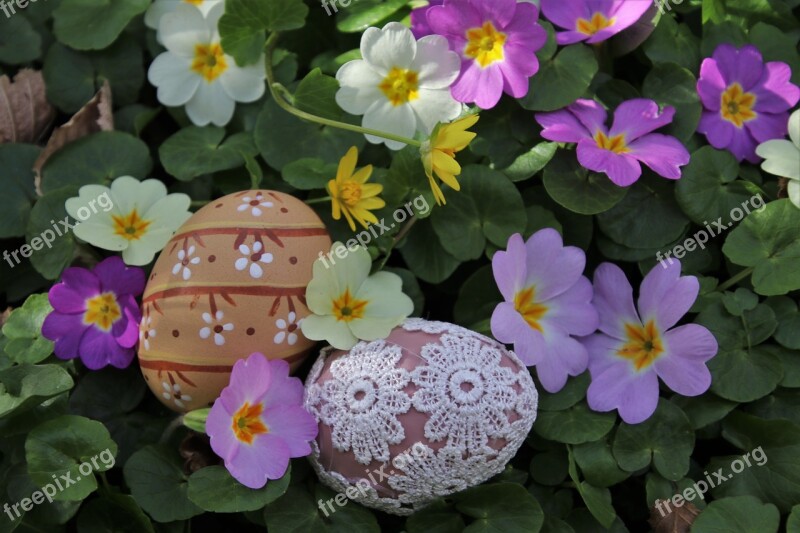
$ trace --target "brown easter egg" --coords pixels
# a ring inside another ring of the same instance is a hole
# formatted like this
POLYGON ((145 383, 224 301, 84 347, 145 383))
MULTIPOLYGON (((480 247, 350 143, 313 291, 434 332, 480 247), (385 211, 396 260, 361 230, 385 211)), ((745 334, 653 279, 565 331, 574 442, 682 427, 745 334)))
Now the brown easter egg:
POLYGON ((154 266, 143 296, 138 355, 141 368, 149 387, 164 404, 175 411, 184 412, 212 405, 229 380, 233 363, 255 352, 261 352, 271 359, 284 359, 296 370, 316 342, 304 338, 297 324, 309 314, 305 300, 305 289, 312 277, 312 265, 320 253, 330 251, 331 240, 321 220, 303 201, 281 192, 260 190, 235 193, 211 202, 196 213, 180 228, 165 247, 154 266))
MULTIPOLYGON (((512 352, 490 338, 452 324, 409 318, 385 339, 359 343, 349 351, 323 349, 306 381, 305 406, 319 421, 319 434, 312 446, 311 462, 322 482, 338 492, 366 506, 399 515, 408 515, 439 497, 444 497, 480 483, 501 472, 523 443, 536 417, 538 395, 528 370, 512 352)), ((320 501, 322 512, 336 511, 330 504, 320 501)))

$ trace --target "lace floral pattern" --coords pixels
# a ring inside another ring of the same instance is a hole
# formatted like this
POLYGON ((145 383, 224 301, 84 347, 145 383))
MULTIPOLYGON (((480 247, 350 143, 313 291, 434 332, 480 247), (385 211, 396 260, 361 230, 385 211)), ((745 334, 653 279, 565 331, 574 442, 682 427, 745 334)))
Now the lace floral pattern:
POLYGON ((311 371, 306 386, 306 407, 332 429, 332 444, 339 451, 351 451, 358 463, 366 465, 375 459, 383 463, 379 470, 384 473, 368 481, 369 471, 359 478, 346 478, 333 469, 328 470, 319 463, 320 451, 315 441, 310 459, 321 480, 334 490, 344 493, 351 487, 356 487, 354 499, 367 506, 397 515, 410 515, 436 497, 446 496, 483 482, 502 471, 524 441, 536 416, 538 396, 529 373, 516 356, 494 341, 474 332, 446 323, 409 319, 402 326, 405 331, 420 331, 439 337, 421 347, 419 355, 424 362, 409 371, 397 368, 404 355, 402 347, 385 341, 361 342, 348 353, 330 364, 330 380, 319 383, 330 349, 324 349, 311 371), (425 439, 412 445, 413 452, 392 456, 387 446, 404 442, 405 432, 396 415, 413 410, 429 415, 424 427, 425 439))
POLYGON ((313 406, 320 420, 332 428, 332 443, 338 451, 352 451, 360 464, 369 464, 372 460, 389 461, 389 445, 401 443, 405 437, 405 432, 395 415, 408 412, 412 401, 403 390, 410 381, 408 370, 396 367, 403 355, 401 346, 387 345, 384 340, 367 343, 361 342, 347 354, 333 362, 330 368, 333 377, 322 385, 322 391, 315 391, 311 396, 316 400, 324 400, 321 406, 313 406))

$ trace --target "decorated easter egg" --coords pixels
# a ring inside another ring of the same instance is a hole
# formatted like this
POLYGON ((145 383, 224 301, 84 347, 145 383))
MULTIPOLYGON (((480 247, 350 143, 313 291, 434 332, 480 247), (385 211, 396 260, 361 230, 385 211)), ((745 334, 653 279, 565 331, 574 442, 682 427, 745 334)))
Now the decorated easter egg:
POLYGON ((535 419, 538 395, 528 370, 513 353, 492 339, 452 324, 410 318, 383 340, 361 342, 347 352, 325 348, 313 367, 306 382, 305 406, 319 421, 319 434, 310 459, 321 480, 332 489, 369 507, 400 515, 410 514, 433 500, 481 483, 502 471, 524 441, 535 419))
POLYGON ((211 405, 228 383, 233 364, 255 352, 261 352, 271 359, 284 358, 295 370, 307 355, 314 343, 302 336, 298 324, 309 314, 305 300, 305 289, 312 277, 312 265, 320 253, 330 250, 331 241, 322 221, 304 202, 281 192, 261 190, 235 193, 211 202, 196 213, 180 228, 165 247, 153 268, 143 295, 138 357, 143 374, 150 388, 164 404, 176 411, 183 412, 211 405))

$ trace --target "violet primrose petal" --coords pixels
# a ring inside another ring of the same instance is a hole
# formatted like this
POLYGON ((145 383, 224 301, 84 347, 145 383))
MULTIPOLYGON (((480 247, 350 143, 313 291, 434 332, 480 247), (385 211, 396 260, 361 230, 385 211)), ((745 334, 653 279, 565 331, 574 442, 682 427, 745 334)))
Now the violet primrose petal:
POLYGON ((588 3, 584 0, 541 0, 540 6, 544 17, 554 24, 562 28, 569 29, 574 29, 578 18, 589 18, 591 15, 588 3))
POLYGON ((269 480, 279 479, 284 475, 288 467, 290 457, 289 448, 283 439, 271 434, 262 434, 255 438, 252 445, 241 445, 237 447, 237 453, 233 457, 225 459, 225 465, 234 478, 247 487, 254 489, 259 489, 265 486, 269 480))
POLYGON ((758 84, 749 91, 756 95, 755 110, 759 112, 782 113, 795 106, 800 99, 800 88, 791 82, 791 68, 784 62, 768 62, 765 66, 762 77, 758 84))
POLYGON ((616 353, 621 343, 620 339, 615 339, 603 333, 596 333, 579 339, 586 349, 588 354, 588 367, 593 375, 602 373, 609 367, 619 363, 619 358, 616 353))
POLYGON ((576 143, 584 139, 591 137, 592 135, 583 125, 574 114, 566 108, 557 111, 545 113, 539 113, 535 114, 535 119, 543 129, 540 136, 551 141, 566 143, 576 143))
POLYGON ((655 372, 647 371, 638 374, 633 371, 628 361, 621 360, 621 363, 610 367, 598 376, 592 375, 592 381, 587 392, 587 400, 591 409, 599 411, 609 411, 617 408, 621 417, 627 424, 637 424, 649 418, 656 411, 659 394, 658 378, 655 372))
POLYGON ((663 354, 654 364, 656 373, 670 389, 682 395, 691 397, 700 395, 707 391, 711 383, 711 375, 707 366, 703 363, 699 362, 682 360, 678 357, 673 357, 663 354))
POLYGON ((624 133, 627 145, 643 136, 671 123, 675 113, 675 108, 671 106, 666 106, 662 113, 655 101, 647 99, 633 99, 621 103, 615 110, 613 124, 608 135, 612 137, 624 133))
POLYGON ((678 179, 682 176, 680 167, 688 164, 690 160, 690 155, 683 144, 673 137, 656 133, 651 133, 640 138, 629 145, 630 156, 645 164, 656 173, 665 178, 672 179, 678 179))
POLYGON ((236 437, 231 426, 233 417, 233 413, 227 410, 220 397, 214 403, 208 415, 206 422, 206 432, 210 438, 210 444, 214 453, 225 460, 231 459, 235 454, 240 443, 236 437))
POLYGON ((483 68, 474 61, 464 62, 460 77, 453 86, 451 90, 453 97, 460 102, 473 102, 483 109, 490 109, 496 106, 503 94, 504 81, 502 71, 498 68, 483 68))
POLYGON ((493 22, 495 26, 503 27, 504 28, 514 19, 518 5, 516 0, 493 0, 489 1, 481 0, 471 0, 473 4, 478 4, 486 17, 487 14, 489 19, 493 22))
POLYGON ((591 304, 593 289, 590 281, 582 275, 574 285, 565 292, 553 298, 546 301, 548 311, 541 321, 545 329, 549 331, 552 324, 557 324, 572 335, 583 336, 588 335, 596 331, 599 323, 597 312, 591 304))
POLYGON ((89 270, 77 267, 66 268, 62 274, 61 281, 86 299, 93 297, 101 292, 101 285, 99 280, 95 274, 89 270))
POLYGON ((640 287, 640 294, 638 300, 638 309, 643 324, 654 319, 661 332, 666 331, 677 323, 689 310, 694 303, 699 293, 699 282, 695 276, 680 276, 681 264, 677 259, 668 264, 666 268, 660 265, 654 266, 645 277, 640 287))
POLYGON ((566 46, 587 40, 589 36, 581 32, 575 31, 564 31, 556 34, 556 41, 558 45, 566 46))
POLYGON ((632 157, 615 153, 605 149, 599 148, 594 140, 584 139, 577 144, 577 154, 579 163, 586 168, 593 171, 606 173, 610 180, 621 187, 626 187, 637 181, 641 175, 641 165, 632 157))
POLYGON ((100 281, 102 291, 112 290, 119 295, 129 294, 135 297, 143 293, 146 281, 144 270, 140 268, 126 266, 123 260, 118 256, 112 256, 99 263, 94 267, 93 272, 100 281))
POLYGON ((502 302, 496 305, 491 318, 491 330, 494 337, 499 341, 506 344, 512 344, 525 337, 531 328, 516 309, 512 302, 502 302))
POLYGON ((52 312, 45 318, 42 328, 42 336, 50 340, 55 342, 54 352, 59 359, 68 360, 79 357, 79 349, 82 338, 85 332, 89 328, 82 322, 82 314, 63 314, 56 312, 52 312))
POLYGON ((541 48, 545 43, 547 39, 547 33, 542 26, 537 24, 539 12, 535 5, 530 3, 518 3, 516 9, 516 15, 510 24, 506 25, 504 30, 508 36, 506 44, 521 47, 528 50, 533 53, 541 48))
POLYGON ((738 50, 732 45, 726 43, 718 46, 712 55, 717 62, 719 70, 728 84, 738 82, 746 93, 758 82, 762 75, 763 61, 761 54, 755 46, 747 45, 738 50))
POLYGON ((81 340, 79 348, 80 358, 87 368, 94 370, 98 370, 108 365, 111 365, 117 368, 125 368, 130 365, 134 357, 134 350, 131 348, 124 348, 118 344, 112 335, 91 325, 85 332, 81 340))
POLYGON ((538 302, 546 301, 566 291, 580 279, 585 267, 585 253, 580 248, 569 246, 564 248, 561 236, 555 229, 545 228, 533 234, 526 243, 527 276, 523 288, 535 284, 535 297, 538 302))
POLYGON ((270 361, 271 373, 272 371, 270 387, 260 399, 266 406, 281 405, 300 405, 303 400, 303 394, 304 390, 302 382, 297 378, 289 376, 290 370, 289 364, 285 360, 278 359, 270 361))
POLYGON ((599 329, 610 336, 620 340, 627 340, 624 324, 629 323, 642 324, 633 303, 633 290, 626 276, 619 267, 611 263, 603 263, 596 268, 593 279, 594 293, 593 301, 599 316, 599 329))
POLYGON ((746 122, 744 126, 750 134, 753 139, 759 144, 773 139, 785 137, 788 132, 788 113, 777 114, 759 113, 758 118, 752 121, 746 122))
POLYGON ((572 337, 565 336, 553 336, 552 341, 548 343, 546 352, 536 366, 537 375, 544 389, 551 393, 557 392, 563 388, 569 376, 577 376, 584 372, 588 365, 588 357, 585 347, 572 337))
POLYGON ((522 288, 527 278, 526 259, 526 247, 521 235, 518 233, 511 236, 508 242, 506 251, 497 251, 492 258, 492 265, 494 278, 501 293, 505 300, 512 302, 517 291, 522 288))
POLYGON ((260 398, 265 395, 272 385, 274 378, 271 364, 263 354, 256 352, 244 359, 240 360, 235 363, 232 370, 229 386, 224 389, 221 396, 225 406, 231 413, 235 413, 245 402, 253 404, 260 398))
POLYGON ((140 310, 133 296, 129 295, 125 295, 122 300, 126 303, 120 302, 122 316, 112 327, 111 333, 119 345, 125 348, 133 348, 138 341, 139 335, 139 324, 141 320, 140 310))
POLYGON ((85 295, 86 290, 85 286, 76 288, 63 282, 59 282, 52 286, 48 294, 48 298, 51 305, 57 313, 64 313, 69 314, 84 313, 86 310, 86 300, 97 294, 85 295))
POLYGON ((697 128, 698 132, 706 135, 709 142, 714 148, 721 149, 726 149, 733 141, 733 137, 737 129, 732 123, 722 119, 718 112, 704 111, 697 128))
POLYGON ((288 448, 290 457, 294 458, 307 456, 312 452, 309 442, 316 438, 318 431, 317 420, 300 405, 277 405, 267 407, 263 413, 262 418, 270 434, 281 438, 288 448))
POLYGON ((697 82, 697 91, 704 108, 715 113, 719 112, 721 104, 721 94, 726 89, 727 84, 718 67, 716 61, 710 58, 705 58, 702 63, 700 70, 700 76, 697 82))
MULTIPOLYGON (((444 36, 450 40, 451 37, 458 37, 464 39, 465 30, 469 28, 478 27, 482 26, 483 22, 479 13, 469 2, 459 2, 457 6, 452 5, 449 1, 446 5, 430 7, 427 14, 427 21, 434 33, 444 36)), ((451 48, 455 50, 453 46, 451 41, 451 48)), ((462 47, 459 52, 463 51, 462 47)))

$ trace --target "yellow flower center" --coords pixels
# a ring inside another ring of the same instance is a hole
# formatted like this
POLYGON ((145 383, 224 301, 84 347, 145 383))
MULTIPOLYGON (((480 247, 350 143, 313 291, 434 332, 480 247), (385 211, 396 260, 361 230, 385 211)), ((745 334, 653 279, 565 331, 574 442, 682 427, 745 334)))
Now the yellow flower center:
POLYGON ((264 408, 263 404, 257 404, 252 406, 246 401, 238 411, 232 416, 232 429, 237 439, 246 444, 252 444, 256 435, 269 433, 268 429, 261 418, 264 408))
POLYGON ((608 19, 601 13, 598 12, 593 14, 592 18, 589 20, 583 18, 579 18, 576 23, 576 30, 581 33, 591 36, 594 35, 600 31, 611 26, 615 23, 615 18, 608 19))
POLYGON ((349 322, 353 320, 363 318, 365 309, 369 301, 359 300, 352 297, 348 288, 339 298, 333 301, 333 315, 340 321, 349 322))
POLYGON ((504 58, 504 45, 507 39, 507 35, 503 32, 499 32, 491 22, 487 21, 480 27, 469 29, 466 34, 467 44, 464 52, 466 56, 474 59, 481 67, 485 68, 497 61, 502 61, 504 58))
POLYGON ((204 0, 184 0, 184 2, 197 6, 198 6, 202 5, 204 0))
POLYGON ((340 186, 340 196, 342 201, 347 205, 352 207, 358 204, 362 196, 362 185, 354 180, 347 180, 340 186))
POLYGON ((741 128, 744 123, 757 118, 757 113, 752 110, 756 102, 757 97, 754 93, 744 92, 739 82, 735 82, 728 87, 721 95, 721 112, 722 118, 734 124, 736 127, 741 128))
POLYGON ((625 324, 625 330, 629 341, 622 348, 617 351, 618 356, 631 360, 634 366, 637 371, 648 368, 661 354, 664 350, 663 342, 653 320, 651 320, 644 326, 637 324, 625 324))
POLYGON ((609 138, 605 133, 599 131, 595 134, 594 139, 598 147, 602 149, 608 150, 616 154, 622 154, 630 152, 625 141, 625 134, 619 134, 609 138))
POLYGON ((379 86, 389 101, 395 106, 404 104, 419 98, 419 77, 418 73, 412 70, 393 67, 379 86))
POLYGON ((191 70, 203 77, 207 82, 211 83, 227 70, 228 66, 224 56, 224 51, 219 43, 209 44, 210 45, 195 44, 195 56, 191 66, 191 70))
POLYGON ((108 292, 96 296, 87 300, 86 303, 87 310, 84 314, 83 320, 84 324, 93 325, 104 331, 110 331, 111 327, 121 316, 121 311, 116 299, 114 293, 108 292))
POLYGON ((112 216, 115 226, 115 234, 121 236, 130 241, 139 240, 146 232, 152 221, 143 220, 138 214, 137 210, 133 209, 128 215, 122 216, 112 216))
POLYGON ((535 287, 531 286, 516 293, 514 300, 514 306, 531 328, 542 332, 543 330, 539 322, 541 318, 545 315, 548 310, 547 306, 540 304, 535 301, 535 287))

